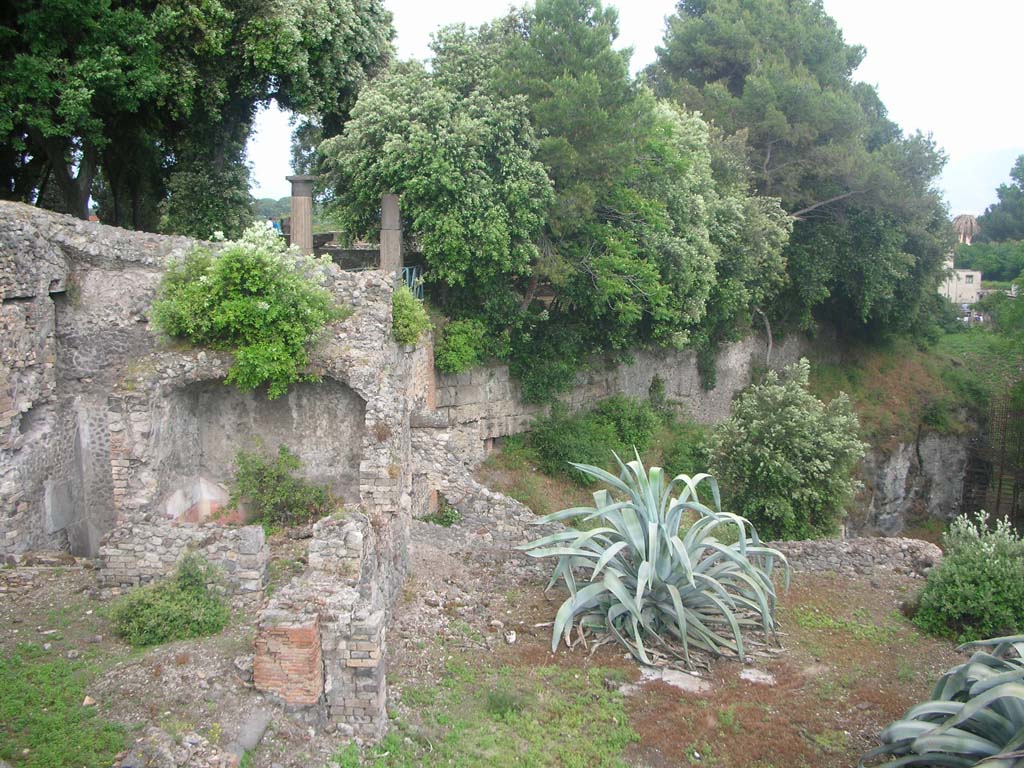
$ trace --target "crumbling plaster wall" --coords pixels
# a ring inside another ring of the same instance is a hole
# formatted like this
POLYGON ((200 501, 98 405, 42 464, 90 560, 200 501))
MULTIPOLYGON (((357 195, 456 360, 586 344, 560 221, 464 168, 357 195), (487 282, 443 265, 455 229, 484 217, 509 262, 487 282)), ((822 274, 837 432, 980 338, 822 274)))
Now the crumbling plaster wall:
POLYGON ((397 590, 406 569, 409 517, 413 506, 409 417, 429 399, 429 348, 401 349, 390 339, 392 276, 376 271, 345 273, 333 268, 328 288, 355 313, 328 328, 313 354, 313 370, 323 383, 299 385, 279 400, 269 403, 261 392, 244 394, 221 385, 230 364, 230 356, 160 341, 147 319, 164 266, 185 256, 193 241, 106 227, 19 204, 0 202, 0 332, 3 342, 0 364, 0 556, 10 557, 32 548, 66 548, 80 554, 96 554, 103 536, 117 525, 164 521, 226 484, 235 450, 253 447, 258 438, 269 450, 283 442, 301 457, 315 480, 327 480, 348 504, 361 506, 375 532, 377 574, 385 600, 397 590))

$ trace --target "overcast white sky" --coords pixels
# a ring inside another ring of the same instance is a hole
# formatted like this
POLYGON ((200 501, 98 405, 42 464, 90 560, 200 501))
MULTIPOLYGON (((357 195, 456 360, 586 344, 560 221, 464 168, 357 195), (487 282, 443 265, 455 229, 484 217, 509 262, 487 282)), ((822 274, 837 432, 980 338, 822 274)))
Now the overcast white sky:
MULTIPOLYGON (((1024 153, 1024 100, 1021 96, 1020 35, 1024 27, 1024 4, 1018 0, 976 0, 969 4, 948 5, 924 0, 824 0, 826 11, 837 20, 847 42, 866 46, 868 54, 855 76, 876 86, 893 119, 907 132, 918 130, 932 134, 950 158, 941 182, 952 213, 979 213, 996 200, 995 187, 1006 182, 1015 157, 1024 153)), ((474 26, 501 15, 512 3, 506 0, 384 0, 394 15, 399 57, 427 59, 430 34, 442 25, 459 22, 474 26)), ((266 110, 258 116, 255 135, 249 146, 254 196, 279 198, 291 193, 285 178, 290 172, 288 115, 277 110, 266 110)), ((662 40, 665 17, 674 11, 674 0, 636 0, 618 3, 620 22, 619 47, 633 46, 633 71, 638 71, 655 58, 655 48, 662 40)))

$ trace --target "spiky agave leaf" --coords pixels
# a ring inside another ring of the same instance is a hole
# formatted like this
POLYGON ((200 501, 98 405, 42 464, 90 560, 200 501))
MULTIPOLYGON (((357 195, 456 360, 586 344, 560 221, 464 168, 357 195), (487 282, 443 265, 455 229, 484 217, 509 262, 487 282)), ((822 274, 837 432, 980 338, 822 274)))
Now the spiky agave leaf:
POLYGON ((519 547, 534 557, 558 557, 550 587, 561 578, 570 592, 556 614, 552 636, 553 651, 562 639, 568 640, 574 627, 592 630, 600 627, 624 644, 637 659, 649 664, 648 648, 653 644, 690 664, 690 650, 697 649, 717 655, 744 656, 743 630, 754 628, 774 635, 776 595, 770 572, 776 561, 785 566, 788 586, 788 563, 778 551, 762 546, 755 529, 745 518, 721 511, 719 486, 709 474, 679 475, 668 480, 660 467, 645 469, 639 457, 626 463, 615 455, 620 471, 618 478, 601 468, 575 463, 574 468, 605 483, 621 498, 617 501, 607 489, 593 493, 595 506, 565 509, 537 520, 541 524, 573 519, 600 520, 603 525, 591 532, 559 532, 519 547), (723 544, 713 534, 723 528, 733 528, 740 534, 736 544, 723 544), (573 568, 587 567, 590 584, 578 589, 573 568), (694 513, 699 519, 680 537, 680 528, 684 512, 694 513), (710 488, 712 508, 701 502, 700 486, 710 488))
POLYGON ((864 755, 859 766, 874 765, 878 768, 896 768, 900 766, 974 766, 980 768, 1013 768, 1024 763, 1024 645, 1024 636, 1010 636, 963 644, 958 650, 976 650, 968 661, 951 669, 940 678, 934 689, 933 700, 913 707, 902 719, 891 724, 879 735, 883 744, 864 755), (884 757, 893 758, 877 765, 871 761, 884 757))

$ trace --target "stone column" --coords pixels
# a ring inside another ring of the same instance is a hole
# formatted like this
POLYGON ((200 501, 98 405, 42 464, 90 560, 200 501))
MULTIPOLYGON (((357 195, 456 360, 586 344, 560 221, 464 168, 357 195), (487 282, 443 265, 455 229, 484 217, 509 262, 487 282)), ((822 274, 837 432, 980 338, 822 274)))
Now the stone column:
POLYGON ((403 266, 402 245, 402 236, 398 195, 386 194, 382 196, 381 205, 380 258, 380 270, 394 274, 401 274, 403 266))
POLYGON ((313 251, 312 215, 312 192, 314 177, 310 175, 296 175, 287 177, 292 186, 291 205, 290 240, 291 244, 298 246, 302 253, 310 255, 313 251))

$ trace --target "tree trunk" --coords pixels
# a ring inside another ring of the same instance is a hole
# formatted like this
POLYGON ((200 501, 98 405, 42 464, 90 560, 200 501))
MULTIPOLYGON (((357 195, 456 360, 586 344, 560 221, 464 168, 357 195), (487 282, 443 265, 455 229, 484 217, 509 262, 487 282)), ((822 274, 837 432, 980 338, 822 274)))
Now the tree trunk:
POLYGON ((89 143, 84 144, 79 162, 77 175, 71 176, 71 167, 68 161, 69 149, 67 140, 57 137, 45 137, 35 129, 30 129, 29 136, 45 153, 51 168, 52 178, 56 183, 62 199, 68 212, 81 219, 88 219, 88 203, 91 192, 92 183, 97 167, 97 154, 95 148, 89 143))
POLYGON ((754 312, 762 317, 763 323, 765 327, 766 335, 766 359, 765 364, 766 368, 770 368, 771 361, 771 357, 773 350, 773 338, 771 325, 767 313, 759 308, 754 307, 754 312))

